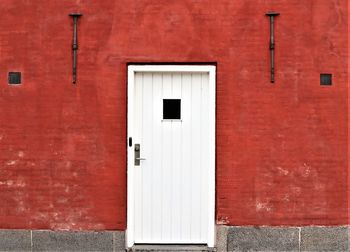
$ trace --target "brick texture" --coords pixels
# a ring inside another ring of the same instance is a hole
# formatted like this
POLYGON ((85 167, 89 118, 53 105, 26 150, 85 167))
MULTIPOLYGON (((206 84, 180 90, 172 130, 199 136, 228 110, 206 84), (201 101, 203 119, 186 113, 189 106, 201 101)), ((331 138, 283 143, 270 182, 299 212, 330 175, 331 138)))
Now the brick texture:
POLYGON ((217 223, 231 225, 332 225, 348 223, 347 203, 348 199, 348 150, 347 25, 348 19, 347 0, 288 0, 276 1, 254 0, 180 0, 174 1, 152 0, 54 1, 1 0, 0 5, 1 13, 0 46, 0 228, 92 230, 113 229, 125 230, 126 226, 126 70, 127 62, 217 62, 217 201, 217 223), (79 23, 78 82, 75 87, 71 82, 71 54, 72 22, 68 14, 77 10, 84 14, 79 23), (265 13, 272 10, 282 13, 276 20, 276 84, 269 83, 269 23, 265 13), (22 71, 22 85, 12 86, 6 84, 9 71, 22 71), (333 86, 320 86, 320 73, 333 73, 333 86))

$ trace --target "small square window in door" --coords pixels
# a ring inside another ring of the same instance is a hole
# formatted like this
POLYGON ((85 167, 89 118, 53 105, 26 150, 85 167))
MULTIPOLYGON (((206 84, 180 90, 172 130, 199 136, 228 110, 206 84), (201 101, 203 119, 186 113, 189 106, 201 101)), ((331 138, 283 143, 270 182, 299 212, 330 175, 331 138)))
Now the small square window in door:
POLYGON ((181 99, 163 99, 163 119, 168 119, 173 120, 171 119, 177 120, 181 119, 181 99))

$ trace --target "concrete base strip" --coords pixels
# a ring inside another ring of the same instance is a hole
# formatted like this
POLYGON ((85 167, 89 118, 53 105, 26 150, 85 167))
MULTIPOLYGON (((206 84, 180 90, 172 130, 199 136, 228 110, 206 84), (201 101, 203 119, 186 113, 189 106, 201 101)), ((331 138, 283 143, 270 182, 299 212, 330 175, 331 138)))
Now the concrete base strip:
POLYGON ((21 251, 25 252, 42 251, 94 251, 105 252, 103 251, 118 252, 125 251, 125 240, 123 231, 104 231, 100 232, 86 231, 73 232, 67 231, 21 230, 0 230, 0 251, 21 251))
MULTIPOLYGON (((307 252, 314 251, 349 251, 349 227, 262 227, 247 227, 217 226, 217 240, 216 251, 220 252, 231 251, 303 251, 307 252)), ((68 231, 14 230, 0 230, 0 251, 87 251, 100 251, 120 252, 125 251, 125 231, 103 231, 99 232, 87 231, 72 232, 68 231)), ((145 247, 138 251, 156 251, 151 245, 148 249, 145 247)), ((197 250, 208 251, 209 250, 195 247, 197 250)), ((176 247, 172 247, 172 251, 177 251, 176 247)), ((163 250, 157 246, 157 251, 163 250)), ((191 250, 187 246, 185 251, 191 250)), ((183 251, 185 249, 178 247, 183 251)))
POLYGON ((229 227, 227 245, 227 251, 233 252, 234 251, 306 251, 304 252, 319 251, 349 251, 349 227, 268 227, 229 227))
POLYGON ((301 241, 300 245, 301 251, 350 251, 349 236, 349 227, 306 227, 301 229, 301 241))
POLYGON ((0 251, 31 251, 31 231, 29 230, 0 230, 0 251))

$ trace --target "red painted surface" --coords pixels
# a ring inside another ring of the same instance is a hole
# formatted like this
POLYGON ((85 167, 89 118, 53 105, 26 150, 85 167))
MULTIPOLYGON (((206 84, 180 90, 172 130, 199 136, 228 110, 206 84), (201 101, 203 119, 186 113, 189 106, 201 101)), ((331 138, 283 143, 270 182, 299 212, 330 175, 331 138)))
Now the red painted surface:
MULTIPOLYGON (((350 192, 349 188, 350 180, 350 172, 349 174, 350 168, 350 164, 349 160, 350 152, 350 144, 348 140, 348 143, 348 183, 348 223, 350 223, 350 192)), ((350 21, 350 14, 349 16, 350 10, 350 6, 348 3, 348 52, 349 54, 350 46, 350 29, 349 25, 350 21)), ((350 78, 350 74, 349 76, 350 68, 350 58, 348 57, 348 86, 349 88, 350 78)), ((349 113, 348 116, 348 137, 350 134, 350 122, 349 113)), ((348 108, 350 108, 350 98, 349 100, 350 94, 350 90, 348 87, 348 108)))
POLYGON ((126 67, 128 62, 217 62, 217 223, 232 225, 335 225, 348 223, 348 142, 347 33, 348 11, 347 1, 339 0, 234 0, 189 0, 167 1, 158 0, 46 1, 2 0, 0 4, 1 13, 0 46, 0 228, 81 229, 126 229, 126 67), (72 23, 68 13, 80 10, 84 15, 79 22, 78 86, 71 85, 71 47, 72 23), (264 15, 269 9, 281 12, 276 22, 276 84, 269 83, 269 22, 264 15), (22 71, 23 82, 22 86, 7 86, 7 72, 16 70, 22 71), (333 73, 334 86, 329 87, 319 86, 319 75, 324 72, 333 73))

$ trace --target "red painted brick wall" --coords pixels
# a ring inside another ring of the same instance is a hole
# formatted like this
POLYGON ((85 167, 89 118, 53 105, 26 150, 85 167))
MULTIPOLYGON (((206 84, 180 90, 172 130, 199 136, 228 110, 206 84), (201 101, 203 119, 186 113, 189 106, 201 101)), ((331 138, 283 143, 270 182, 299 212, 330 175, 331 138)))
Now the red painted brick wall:
POLYGON ((126 229, 126 67, 128 62, 217 62, 217 223, 232 225, 335 225, 348 223, 348 137, 347 38, 348 8, 346 0, 234 0, 189 0, 167 1, 158 0, 50 1, 2 0, 0 4, 1 15, 0 40, 0 228, 81 229, 126 229), (78 10, 84 14, 79 23, 78 86, 71 85, 71 47, 72 23, 68 13, 78 10), (276 84, 269 83, 269 23, 264 14, 270 10, 280 11, 281 15, 276 21, 276 84), (22 71, 23 81, 22 86, 7 86, 7 72, 16 70, 22 71), (324 72, 333 74, 334 85, 330 87, 319 86, 319 75, 324 72))
MULTIPOLYGON (((350 180, 350 172, 349 174, 350 168, 350 164, 349 160, 350 152, 350 144, 348 140, 348 174, 347 172, 348 178, 348 223, 350 223, 350 192, 349 188, 350 180)), ((350 46, 350 29, 349 25, 350 21, 350 14, 349 16, 350 10, 350 6, 348 3, 348 52, 349 54, 350 46)), ((349 76, 350 68, 350 59, 348 56, 348 64, 347 62, 348 70, 348 87, 349 87, 350 79, 350 74, 349 76)), ((348 137, 350 134, 350 125, 349 110, 348 113, 348 137)), ((350 101, 349 97, 350 93, 350 89, 348 88, 348 110, 350 107, 350 101)))

